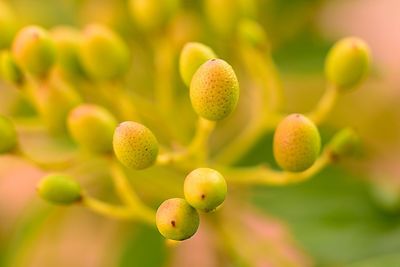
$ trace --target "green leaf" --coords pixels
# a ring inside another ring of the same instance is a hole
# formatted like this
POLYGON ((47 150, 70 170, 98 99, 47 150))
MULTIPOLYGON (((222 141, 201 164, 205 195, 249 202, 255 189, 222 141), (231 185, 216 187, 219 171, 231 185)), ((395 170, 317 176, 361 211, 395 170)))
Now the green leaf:
POLYGON ((394 266, 398 266, 400 262, 400 253, 396 253, 394 254, 390 254, 372 258, 358 262, 347 265, 344 267, 381 267, 388 266, 386 267, 394 266))

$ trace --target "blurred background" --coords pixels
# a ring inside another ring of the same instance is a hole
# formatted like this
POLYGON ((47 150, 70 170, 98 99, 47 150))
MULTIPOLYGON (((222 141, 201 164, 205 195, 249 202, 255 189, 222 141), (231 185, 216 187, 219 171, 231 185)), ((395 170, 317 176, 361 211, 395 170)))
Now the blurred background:
MULTIPOLYGON (((353 35, 363 38, 371 47, 374 65, 367 81, 357 90, 342 95, 328 119, 320 128, 323 140, 327 141, 337 129, 349 126, 356 128, 363 142, 363 151, 357 158, 341 161, 305 183, 279 188, 262 186, 246 189, 245 196, 231 200, 233 204, 221 211, 226 217, 225 228, 236 233, 232 242, 252 266, 269 267, 304 266, 337 267, 400 267, 400 5, 399 0, 234 0, 182 1, 165 18, 160 14, 151 18, 149 23, 159 23, 164 26, 152 31, 135 20, 129 0, 16 0, 0 2, 0 27, 10 11, 14 16, 19 28, 31 24, 40 25, 50 30, 59 25, 70 25, 80 29, 91 23, 100 23, 111 26, 132 48, 132 68, 128 80, 132 88, 144 97, 151 96, 152 76, 148 74, 154 72, 152 46, 165 39, 170 40, 178 51, 186 41, 199 41, 209 45, 240 72, 240 66, 234 66, 235 47, 232 35, 240 18, 249 17, 259 22, 267 33, 273 58, 279 71, 285 91, 285 112, 306 112, 312 109, 324 91, 325 85, 323 70, 325 55, 333 43, 342 37, 353 35)), ((218 244, 212 225, 204 223, 195 237, 176 246, 167 243, 156 230, 136 223, 120 222, 98 216, 80 207, 55 208, 38 199, 35 191, 36 183, 47 171, 13 155, 0 155, 0 267, 60 267, 67 266, 84 267, 139 266, 144 267, 163 266, 190 267, 239 266, 218 244)), ((68 142, 47 139, 39 134, 22 136, 24 145, 45 160, 56 157, 66 157, 71 153, 68 142)), ((85 186, 99 194, 106 192, 110 185, 100 159, 94 159, 73 170, 85 186)), ((175 112, 182 115, 182 132, 189 136, 194 127, 195 117, 190 107, 185 88, 178 75, 177 57, 174 56, 171 82, 182 105, 175 112)), ((0 85, 0 113, 18 117, 29 117, 32 112, 16 90, 5 84, 0 85)), ((142 197, 156 206, 161 199, 181 192, 177 189, 161 193, 166 177, 152 177, 151 171, 133 183, 143 190, 142 197)), ((262 137, 250 152, 236 164, 245 166, 265 162, 273 164, 272 147, 272 132, 262 137)), ((245 101, 239 110, 246 110, 245 101)))

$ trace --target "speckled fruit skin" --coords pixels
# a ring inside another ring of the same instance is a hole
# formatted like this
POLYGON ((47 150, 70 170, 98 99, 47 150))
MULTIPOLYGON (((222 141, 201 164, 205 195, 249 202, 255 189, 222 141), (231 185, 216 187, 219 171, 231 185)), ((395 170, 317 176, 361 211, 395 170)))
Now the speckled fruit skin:
POLYGON ((209 47, 203 44, 195 42, 188 42, 183 48, 181 52, 180 57, 179 64, 180 74, 184 82, 188 86, 190 86, 190 83, 194 74, 200 66, 208 60, 217 57, 213 50, 209 47))
POLYGON ((325 64, 325 71, 327 79, 341 90, 349 89, 359 84, 365 77, 369 69, 370 61, 370 50, 367 44, 361 39, 354 37, 348 37, 338 41, 333 47, 332 47, 327 56, 325 64))
POLYGON ((97 153, 104 153, 112 151, 113 135, 115 129, 118 123, 112 114, 106 108, 91 104, 82 104, 71 111, 68 116, 67 123, 68 129, 72 137, 80 146, 89 151, 97 153))
POLYGON ((222 204, 225 199, 227 192, 227 186, 226 182, 224 178, 220 173, 215 170, 208 168, 198 168, 189 173, 186 178, 184 184, 184 192, 185 198, 190 205, 195 208, 201 211, 206 212, 212 211, 222 204))
POLYGON ((0 116, 0 153, 4 153, 9 151, 15 147, 17 143, 17 134, 14 126, 11 121, 7 118, 1 115, 0 116))
POLYGON ((50 174, 42 179, 39 183, 38 188, 37 186, 38 193, 42 198, 54 204, 65 205, 73 203, 81 199, 81 188, 79 184, 70 177, 66 175, 60 174, 50 174))
POLYGON ((115 154, 120 162, 129 167, 137 170, 144 169, 153 165, 156 160, 158 153, 158 145, 157 140, 153 133, 146 127, 138 123, 130 121, 127 121, 120 124, 115 130, 113 138, 113 145, 115 154))
POLYGON ((94 80, 108 80, 117 78, 126 73, 126 72, 129 67, 130 59, 129 50, 127 46, 119 36, 109 29, 103 26, 95 24, 93 24, 86 27, 84 31, 80 48, 80 59, 86 73, 94 80))
POLYGON ((165 238, 179 241, 184 240, 189 238, 195 234, 198 228, 199 224, 199 216, 197 211, 187 203, 187 201, 181 198, 173 198, 165 201, 161 204, 157 211, 156 216, 156 224, 159 231, 165 238))
POLYGON ((281 121, 276 130, 274 135, 273 146, 274 156, 276 161, 282 169, 292 172, 297 172, 307 170, 315 161, 320 153, 321 143, 319 132, 314 123, 304 116, 300 114, 291 114, 281 121))
POLYGON ((223 60, 219 59, 211 59, 200 66, 193 76, 190 87, 190 97, 193 108, 199 116, 212 121, 217 121, 226 118, 236 107, 239 97, 239 84, 236 76, 231 66, 223 60))
POLYGON ((41 27, 35 26, 27 26, 29 27, 22 28, 17 34, 13 42, 12 47, 12 53, 17 63, 25 70, 36 76, 42 76, 46 74, 52 66, 55 61, 56 53, 55 46, 47 31, 41 27))

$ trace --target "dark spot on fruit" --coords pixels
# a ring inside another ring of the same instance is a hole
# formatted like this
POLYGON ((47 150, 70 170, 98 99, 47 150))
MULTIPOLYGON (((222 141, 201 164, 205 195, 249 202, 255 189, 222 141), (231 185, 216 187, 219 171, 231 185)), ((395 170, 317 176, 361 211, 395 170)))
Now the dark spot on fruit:
POLYGON ((173 219, 171 222, 172 227, 176 227, 176 223, 173 219))
POLYGON ((205 194, 202 194, 201 197, 202 200, 206 199, 205 198, 205 194))

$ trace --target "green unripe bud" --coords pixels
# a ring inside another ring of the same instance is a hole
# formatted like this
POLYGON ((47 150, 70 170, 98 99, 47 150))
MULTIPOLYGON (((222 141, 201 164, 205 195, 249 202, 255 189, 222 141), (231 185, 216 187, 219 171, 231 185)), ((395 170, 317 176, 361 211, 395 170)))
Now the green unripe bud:
POLYGON ((236 107, 239 97, 239 83, 234 71, 230 65, 223 60, 219 59, 211 59, 200 66, 193 76, 190 86, 190 97, 192 105, 198 115, 206 119, 213 121, 221 120, 227 117, 236 107))
POLYGON ((198 168, 189 173, 186 178, 184 184, 184 192, 185 198, 190 205, 195 208, 201 211, 207 212, 211 211, 215 209, 222 204, 225 199, 227 192, 227 186, 226 182, 224 178, 220 173, 215 170, 208 168, 198 168))
POLYGON ((9 51, 3 51, 0 56, 0 65, 1 77, 6 81, 12 84, 19 85, 23 84, 24 78, 23 73, 17 64, 9 51))
POLYGON ((71 204, 80 200, 81 198, 81 188, 79 184, 67 175, 59 174, 52 174, 43 178, 39 183, 37 189, 40 197, 54 204, 65 205, 71 204))
POLYGON ((0 116, 0 153, 3 153, 8 152, 11 150, 16 146, 17 142, 17 135, 16 130, 12 122, 7 118, 1 115, 0 116))
POLYGON ((1 31, 0 40, 0 48, 2 49, 8 47, 12 41, 12 39, 17 29, 17 20, 13 10, 11 10, 10 6, 5 2, 4 1, 0 1, 0 33, 1 31))
POLYGON ((118 122, 111 113, 106 108, 91 104, 83 104, 70 111, 67 121, 68 129, 72 137, 80 146, 89 151, 97 153, 104 153, 112 151, 113 134, 118 122))
POLYGON ((209 47, 203 44, 195 42, 190 42, 185 45, 182 50, 180 55, 179 66, 180 70, 180 74, 184 82, 188 86, 190 86, 190 83, 194 74, 201 65, 205 63, 208 59, 216 58, 216 55, 213 50, 209 47))
POLYGON ((350 128, 346 128, 337 133, 332 139, 329 144, 330 149, 333 154, 335 157, 350 156, 356 153, 360 145, 360 140, 358 136, 354 131, 354 130, 350 128))
POLYGON ((317 128, 313 122, 304 116, 299 114, 291 114, 281 121, 277 127, 274 136, 273 145, 274 157, 279 166, 286 171, 295 172, 303 171, 309 168, 315 161, 319 155, 321 144, 320 134, 317 128))
POLYGON ((84 30, 83 37, 80 49, 80 60, 87 74, 94 80, 106 80, 115 79, 125 74, 129 68, 130 60, 130 53, 128 47, 121 38, 108 28, 100 25, 90 25, 84 30))
POLYGON ((152 132, 148 128, 141 124, 131 121, 127 121, 120 124, 115 130, 113 138, 113 146, 115 154, 119 161, 128 167, 138 170, 147 168, 155 163, 158 153, 158 143, 156 138, 152 132))
POLYGON ((57 63, 65 74, 71 74, 75 76, 80 76, 84 75, 83 67, 80 61, 79 54, 80 44, 82 36, 80 32, 75 29, 71 27, 65 26, 60 26, 52 29, 51 33, 55 43, 57 54, 57 63))
POLYGON ((159 231, 165 238, 179 241, 184 240, 189 238, 195 234, 198 228, 199 224, 199 216, 197 211, 186 202, 186 200, 179 198, 173 198, 165 201, 161 204, 157 211, 156 216, 156 224, 159 231))
POLYGON ((325 71, 327 79, 333 84, 338 87, 339 90, 344 90, 352 88, 356 86, 364 79, 368 72, 370 63, 370 50, 367 44, 361 39, 354 37, 348 37, 339 41, 332 47, 327 56, 325 64, 325 71))
POLYGON ((266 33, 260 24, 259 24, 255 21, 248 19, 244 19, 240 21, 238 29, 239 29, 239 37, 242 42, 251 46, 255 47, 264 48, 268 48, 268 39, 266 33))
POLYGON ((46 75, 52 66, 55 61, 56 54, 54 42, 50 37, 47 31, 40 27, 36 26, 29 26, 20 30, 14 40, 12 47, 12 52, 15 59, 19 66, 28 72, 36 76, 42 76, 46 75))

